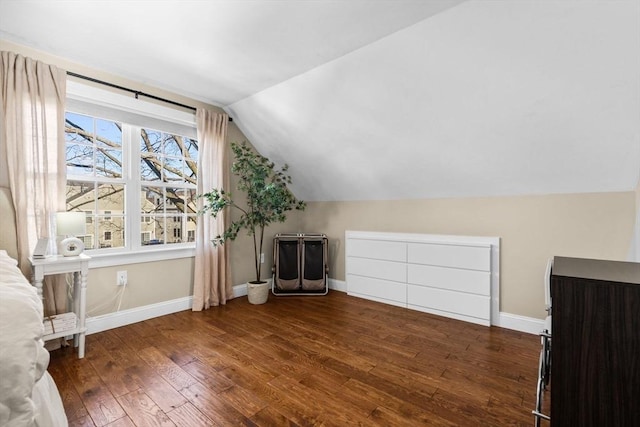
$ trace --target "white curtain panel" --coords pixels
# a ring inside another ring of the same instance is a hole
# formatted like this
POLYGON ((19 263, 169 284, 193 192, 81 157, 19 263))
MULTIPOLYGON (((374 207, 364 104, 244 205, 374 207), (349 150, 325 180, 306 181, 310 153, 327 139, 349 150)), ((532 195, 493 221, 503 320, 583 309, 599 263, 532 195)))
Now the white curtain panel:
MULTIPOLYGON (((9 183, 16 215, 17 247, 20 268, 27 277, 32 277, 28 257, 36 246, 38 238, 50 237, 55 242, 52 220, 54 212, 65 210, 65 187, 66 183, 65 162, 64 121, 66 89, 66 72, 55 67, 11 52, 1 51, 0 56, 0 80, 1 100, 0 115, 2 122, 0 136, 3 140, 1 146, 6 147, 9 183)), ((52 287, 45 282, 44 292, 45 300, 45 314, 54 314, 66 308, 66 286, 52 287)))
MULTIPOLYGON (((227 245, 214 247, 211 242, 214 237, 223 233, 227 222, 227 212, 221 212, 215 219, 209 214, 203 214, 198 217, 196 232, 196 250, 194 280, 193 311, 200 311, 211 307, 225 304, 227 300, 233 298, 233 292, 229 266, 229 251, 227 245)), ((221 188, 228 189, 229 178, 228 176, 227 145, 226 141, 228 116, 203 109, 198 109, 196 115, 199 150, 197 193, 204 194, 214 188, 221 188)), ((198 212, 203 208, 203 198, 197 198, 197 204, 198 212)))

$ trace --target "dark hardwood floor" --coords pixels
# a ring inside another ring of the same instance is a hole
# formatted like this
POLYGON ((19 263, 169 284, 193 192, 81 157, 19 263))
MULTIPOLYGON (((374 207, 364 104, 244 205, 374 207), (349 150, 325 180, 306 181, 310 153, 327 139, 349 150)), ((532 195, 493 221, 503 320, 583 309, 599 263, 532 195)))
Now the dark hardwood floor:
POLYGON ((252 306, 243 297, 232 300, 227 305, 202 312, 186 311, 87 336, 86 357, 78 360, 74 347, 53 350, 49 369, 59 387, 71 426, 302 426, 532 426, 539 347, 539 337, 494 327, 485 327, 351 297, 334 291, 323 297, 270 297, 266 305, 252 306))

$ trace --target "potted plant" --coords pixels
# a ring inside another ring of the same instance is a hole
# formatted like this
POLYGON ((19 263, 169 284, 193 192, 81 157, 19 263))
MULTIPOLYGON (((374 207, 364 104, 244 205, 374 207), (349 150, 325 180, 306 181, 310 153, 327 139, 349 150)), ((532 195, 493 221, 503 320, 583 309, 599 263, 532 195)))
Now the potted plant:
POLYGON ((221 245, 230 240, 235 240, 241 230, 245 229, 253 238, 255 274, 255 280, 248 282, 247 287, 249 302, 255 304, 260 304, 267 301, 269 289, 269 283, 261 279, 261 257, 263 245, 265 227, 273 223, 285 221, 287 212, 293 210, 304 210, 305 202, 296 199, 288 187, 291 182, 291 177, 286 174, 288 168, 287 164, 277 170, 273 162, 253 150, 244 143, 240 144, 232 143, 231 148, 235 158, 230 171, 239 178, 237 189, 244 193, 246 197, 246 205, 238 204, 233 198, 231 193, 222 189, 214 189, 202 195, 206 199, 202 212, 208 212, 215 218, 223 209, 230 208, 236 209, 241 213, 240 217, 232 222, 222 235, 216 236, 212 241, 212 245, 221 245))

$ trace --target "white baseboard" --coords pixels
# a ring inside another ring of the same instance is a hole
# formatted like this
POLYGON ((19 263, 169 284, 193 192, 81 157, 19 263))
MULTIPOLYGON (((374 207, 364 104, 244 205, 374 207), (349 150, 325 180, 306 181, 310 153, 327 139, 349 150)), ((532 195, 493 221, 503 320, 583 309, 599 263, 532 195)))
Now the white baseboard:
POLYGON ((345 281, 338 280, 329 278, 328 285, 329 285, 329 289, 343 292, 347 293, 347 286, 345 281))
MULTIPOLYGON (((544 320, 522 316, 504 312, 500 312, 498 317, 499 319, 497 324, 491 324, 495 326, 532 334, 539 334, 542 330, 544 326, 544 320)), ((347 286, 345 281, 342 281, 333 279, 329 279, 329 288, 347 293, 347 286)))
POLYGON ((87 328, 87 334, 95 333, 135 323, 157 317, 170 314, 181 311, 187 310, 192 308, 192 297, 190 296, 163 302, 107 314, 88 318, 86 322, 87 328))
MULTIPOLYGON (((163 302, 93 317, 87 318, 87 334, 95 333, 135 323, 149 319, 182 311, 187 310, 192 308, 192 296, 163 302)), ((498 324, 491 325, 532 334, 539 334, 544 326, 544 320, 517 315, 504 312, 500 312, 498 324)), ((347 291, 346 281, 337 280, 329 278, 329 289, 343 292, 347 291)), ((247 295, 246 285, 242 284, 233 286, 234 298, 247 295)))
MULTIPOLYGON (((329 289, 335 290, 343 292, 346 292, 346 283, 347 282, 329 278, 328 281, 329 289)), ((246 284, 237 285, 233 286, 233 290, 234 298, 247 295, 246 284)))
POLYGON ((247 285, 245 284, 240 284, 242 285, 237 285, 233 286, 233 296, 234 298, 247 295, 247 285))
POLYGON ((504 312, 500 312, 499 317, 499 323, 492 326, 496 326, 504 328, 537 335, 541 332, 544 326, 544 320, 522 316, 504 312))

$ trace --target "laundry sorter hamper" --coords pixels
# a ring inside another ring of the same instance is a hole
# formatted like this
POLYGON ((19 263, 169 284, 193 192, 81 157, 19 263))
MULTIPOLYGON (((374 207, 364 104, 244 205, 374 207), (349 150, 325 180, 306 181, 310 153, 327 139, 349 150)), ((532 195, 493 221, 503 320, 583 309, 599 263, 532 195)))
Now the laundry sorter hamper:
POLYGON ((280 233, 275 236, 273 249, 274 255, 272 290, 274 295, 326 295, 328 291, 328 240, 325 234, 291 233, 280 233))

